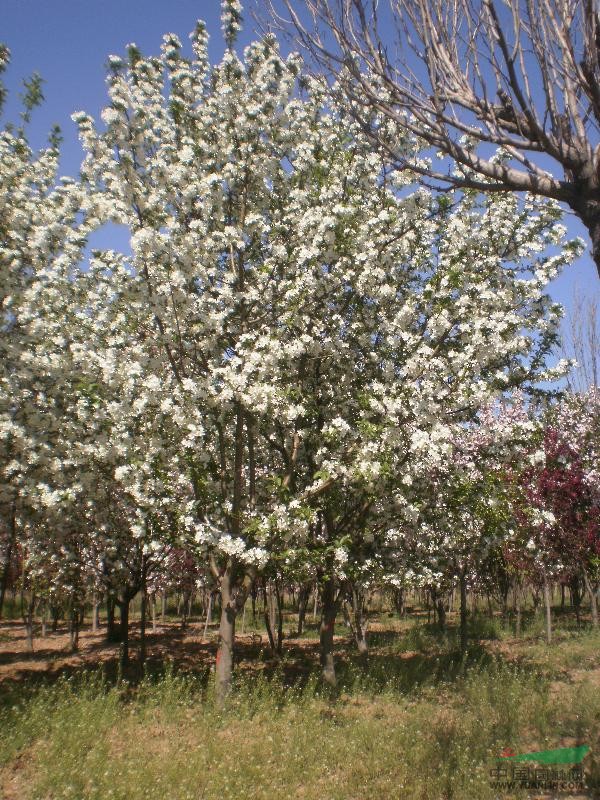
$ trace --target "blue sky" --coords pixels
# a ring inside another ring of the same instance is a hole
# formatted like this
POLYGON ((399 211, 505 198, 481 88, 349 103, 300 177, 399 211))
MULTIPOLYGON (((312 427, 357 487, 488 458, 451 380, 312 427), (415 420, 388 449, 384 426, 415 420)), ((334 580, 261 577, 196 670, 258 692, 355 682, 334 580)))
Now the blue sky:
MULTIPOLYGON (((108 54, 123 54, 126 44, 134 42, 146 53, 158 53, 163 33, 174 32, 185 42, 197 19, 205 20, 210 36, 210 54, 213 61, 221 59, 224 47, 220 29, 220 0, 49 0, 0 0, 0 39, 11 49, 11 65, 4 78, 9 94, 5 117, 15 119, 19 109, 18 98, 22 79, 37 70, 44 79, 45 104, 35 111, 30 126, 30 138, 34 147, 44 146, 51 125, 58 122, 63 132, 62 174, 76 176, 82 155, 74 124, 69 117, 75 110, 85 110, 97 118, 106 101, 104 66, 108 54)), ((588 250, 578 262, 553 283, 550 294, 569 308, 576 285, 581 292, 600 297, 600 283, 588 250)), ((571 213, 566 213, 565 220, 572 235, 580 235, 588 242, 584 228, 571 213)), ((239 43, 243 46, 253 38, 251 14, 246 14, 247 22, 239 43)))

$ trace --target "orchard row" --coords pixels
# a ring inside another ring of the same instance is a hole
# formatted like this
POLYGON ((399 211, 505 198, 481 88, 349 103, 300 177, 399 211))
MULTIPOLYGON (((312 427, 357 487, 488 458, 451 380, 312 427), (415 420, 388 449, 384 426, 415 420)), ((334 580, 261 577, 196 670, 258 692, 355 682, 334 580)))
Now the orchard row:
MULTIPOLYGON (((554 399, 539 388, 567 374, 570 364, 553 362, 562 310, 547 294, 546 285, 581 251, 581 242, 566 242, 558 205, 552 200, 467 190, 438 195, 417 184, 414 173, 394 172, 329 90, 306 74, 299 56, 282 57, 275 37, 267 36, 236 55, 237 2, 222 4, 227 50, 221 64, 210 65, 204 24, 193 31, 189 58, 175 35, 166 35, 158 57, 146 57, 132 44, 125 57, 109 57, 107 103, 99 126, 86 112, 75 113, 85 157, 78 180, 57 179, 59 140, 37 154, 28 145, 25 127, 6 125, 0 134, 0 466, 1 591, 18 580, 30 626, 38 603, 68 608, 75 621, 86 598, 105 596, 120 608, 125 631, 131 599, 155 593, 185 574, 221 598, 217 687, 223 697, 231 684, 236 619, 258 580, 319 587, 323 678, 334 684, 333 631, 343 601, 353 598, 358 641, 364 593, 373 587, 428 587, 439 594, 490 582, 531 582, 542 587, 577 574, 594 602, 599 588, 599 398, 597 392, 554 399), (129 247, 92 248, 94 241, 122 241, 126 230, 129 247)), ((379 136, 399 151, 418 152, 419 143, 374 111, 379 136)), ((25 121, 40 89, 34 80, 25 99, 25 121)))

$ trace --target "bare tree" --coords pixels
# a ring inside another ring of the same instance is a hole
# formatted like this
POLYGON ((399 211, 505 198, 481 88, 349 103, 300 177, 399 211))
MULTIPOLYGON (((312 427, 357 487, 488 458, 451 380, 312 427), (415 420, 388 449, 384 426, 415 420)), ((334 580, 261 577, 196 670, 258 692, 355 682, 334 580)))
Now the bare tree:
POLYGON ((359 0, 268 0, 275 24, 294 33, 299 44, 310 52, 322 71, 337 79, 340 97, 377 144, 385 150, 397 169, 411 169, 438 188, 454 187, 493 191, 525 191, 562 201, 582 220, 590 235, 594 260, 600 276, 600 20, 597 0, 359 0), (416 140, 448 157, 447 162, 424 158, 422 149, 411 156, 397 150, 386 120, 415 136, 416 140), (493 156, 500 147, 505 157, 493 156))
POLYGON ((567 357, 576 359, 578 367, 568 378, 569 389, 576 392, 583 392, 592 387, 600 388, 600 307, 597 295, 582 292, 576 288, 574 296, 572 307, 563 324, 562 349, 567 357))

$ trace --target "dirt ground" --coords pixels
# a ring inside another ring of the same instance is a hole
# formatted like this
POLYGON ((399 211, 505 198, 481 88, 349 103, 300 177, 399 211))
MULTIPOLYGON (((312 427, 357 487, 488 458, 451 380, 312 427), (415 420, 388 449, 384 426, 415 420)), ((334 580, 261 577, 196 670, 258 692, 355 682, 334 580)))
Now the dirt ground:
MULTIPOLYGON (((92 670, 102 665, 109 676, 117 671, 120 644, 107 641, 104 626, 94 634, 88 624, 80 632, 77 652, 71 650, 69 634, 64 625, 59 627, 55 633, 34 637, 34 653, 27 652, 25 626, 17 621, 2 621, 0 625, 0 686, 4 681, 55 677, 62 673, 78 672, 84 669, 92 670)), ((168 621, 157 625, 154 632, 151 625, 146 633, 147 669, 159 669, 169 662, 176 668, 185 672, 201 672, 213 667, 217 647, 218 627, 215 622, 204 637, 204 622, 189 622, 184 629, 179 622, 168 621)), ((236 638, 236 659, 241 670, 262 669, 273 663, 266 634, 250 633, 237 633, 236 638)), ((318 639, 285 638, 284 648, 295 671, 307 671, 318 662, 318 639)), ((139 624, 130 625, 130 671, 133 677, 139 670, 139 624)), ((337 643, 342 643, 345 638, 336 636, 337 643)))

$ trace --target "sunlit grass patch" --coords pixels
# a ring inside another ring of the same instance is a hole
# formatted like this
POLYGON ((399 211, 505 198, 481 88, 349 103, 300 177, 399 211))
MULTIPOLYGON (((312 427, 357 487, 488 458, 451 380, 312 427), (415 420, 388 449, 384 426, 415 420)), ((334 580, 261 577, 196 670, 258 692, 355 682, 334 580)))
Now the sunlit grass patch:
POLYGON ((400 797, 478 799, 494 797, 488 774, 504 746, 524 749, 532 744, 556 746, 563 740, 590 741, 599 734, 600 695, 592 690, 566 686, 559 703, 553 697, 547 680, 538 672, 487 658, 463 663, 455 673, 439 671, 408 689, 399 678, 403 659, 397 658, 398 666, 381 664, 379 677, 348 668, 335 697, 323 691, 313 676, 302 685, 286 686, 281 674, 240 677, 224 709, 216 709, 210 680, 167 671, 162 677, 144 680, 137 686, 111 686, 98 675, 66 680, 29 692, 24 687, 2 707, 0 735, 0 758, 6 775, 20 756, 17 780, 24 800, 76 800, 172 798, 271 798, 285 789, 286 796, 311 800, 326 796, 341 800, 358 797, 396 798, 400 797))

